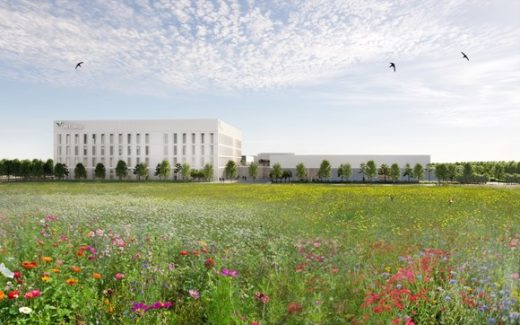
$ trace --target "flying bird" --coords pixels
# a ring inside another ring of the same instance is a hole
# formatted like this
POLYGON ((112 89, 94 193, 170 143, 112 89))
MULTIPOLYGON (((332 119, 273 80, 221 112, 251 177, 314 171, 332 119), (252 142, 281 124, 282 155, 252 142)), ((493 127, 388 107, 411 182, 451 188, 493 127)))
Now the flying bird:
POLYGON ((469 62, 469 59, 467 55, 463 52, 461 52, 461 53, 463 57, 463 59, 467 59, 469 62))
POLYGON ((395 63, 391 62, 390 61, 390 65, 389 68, 393 68, 393 69, 395 73, 396 69, 395 63))
POLYGON ((78 67, 82 67, 80 66, 85 62, 81 62, 77 63, 77 64, 75 68, 76 70, 78 67))

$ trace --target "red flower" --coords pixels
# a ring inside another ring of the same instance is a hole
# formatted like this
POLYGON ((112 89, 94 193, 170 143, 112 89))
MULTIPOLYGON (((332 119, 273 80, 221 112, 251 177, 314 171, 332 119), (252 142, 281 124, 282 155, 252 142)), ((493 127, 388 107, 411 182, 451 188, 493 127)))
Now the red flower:
POLYGON ((189 252, 185 250, 182 250, 180 253, 181 256, 188 256, 189 254, 189 252))
POLYGON ((26 269, 32 269, 37 267, 37 263, 33 261, 26 261, 22 262, 22 267, 26 269))
POLYGON ((255 298, 259 301, 263 303, 264 305, 268 303, 270 299, 268 295, 264 294, 265 293, 256 292, 255 294, 255 298))
POLYGON ((288 314, 292 315, 295 314, 300 313, 302 310, 302 306, 300 304, 293 302, 292 302, 288 304, 288 314))
POLYGON ((11 291, 8 294, 8 298, 10 299, 14 299, 18 298, 20 294, 19 295, 19 291, 15 290, 11 291))
POLYGON ((211 269, 215 264, 214 260, 212 258, 208 257, 204 263, 205 267, 209 269, 211 269))
POLYGON ((42 293, 38 290, 32 290, 28 292, 23 296, 27 299, 31 299, 39 297, 41 294, 42 293))

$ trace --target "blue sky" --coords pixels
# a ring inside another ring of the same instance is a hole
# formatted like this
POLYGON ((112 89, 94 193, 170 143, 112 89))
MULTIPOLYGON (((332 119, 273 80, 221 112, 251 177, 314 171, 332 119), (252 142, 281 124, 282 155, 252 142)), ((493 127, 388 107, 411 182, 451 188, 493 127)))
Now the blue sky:
POLYGON ((431 154, 434 161, 489 160, 520 160, 520 2, 515 0, 480 1, 474 0, 371 1, 367 0, 175 1, 19 1, 0 2, 0 157, 45 158, 52 156, 52 120, 71 119, 219 118, 243 130, 243 153, 274 152, 368 154, 431 154), (389 62, 396 62, 397 73, 388 68, 389 62), (85 61, 81 69, 73 70, 78 61, 85 61), (460 51, 467 53, 471 61, 463 60, 460 51))

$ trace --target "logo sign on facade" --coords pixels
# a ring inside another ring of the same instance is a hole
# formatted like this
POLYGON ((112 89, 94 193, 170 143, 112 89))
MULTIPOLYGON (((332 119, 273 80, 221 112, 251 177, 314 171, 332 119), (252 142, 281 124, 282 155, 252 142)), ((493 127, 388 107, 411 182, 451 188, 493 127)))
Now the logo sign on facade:
POLYGON ((56 124, 57 127, 61 129, 65 129, 78 130, 84 129, 84 126, 80 124, 67 123, 63 121, 57 121, 56 124))

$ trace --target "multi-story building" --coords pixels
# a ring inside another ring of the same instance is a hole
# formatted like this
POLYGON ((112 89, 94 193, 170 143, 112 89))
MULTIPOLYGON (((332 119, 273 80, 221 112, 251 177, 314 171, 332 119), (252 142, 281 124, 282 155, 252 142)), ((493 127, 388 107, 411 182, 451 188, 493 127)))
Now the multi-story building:
MULTIPOLYGON (((107 178, 115 179, 115 168, 119 160, 125 161, 128 167, 132 168, 139 163, 144 163, 150 168, 150 177, 153 178, 155 167, 164 160, 169 161, 172 169, 178 164, 188 163, 193 169, 201 169, 207 164, 212 164, 214 171, 214 178, 223 177, 225 165, 230 159, 238 163, 241 157, 241 131, 217 119, 174 119, 170 120, 142 120, 54 121, 54 161, 60 163, 64 163, 72 170, 78 163, 82 163, 86 168, 88 177, 92 177, 96 164, 103 163, 107 171, 107 178)), ((172 178, 178 177, 172 173, 172 178)))

